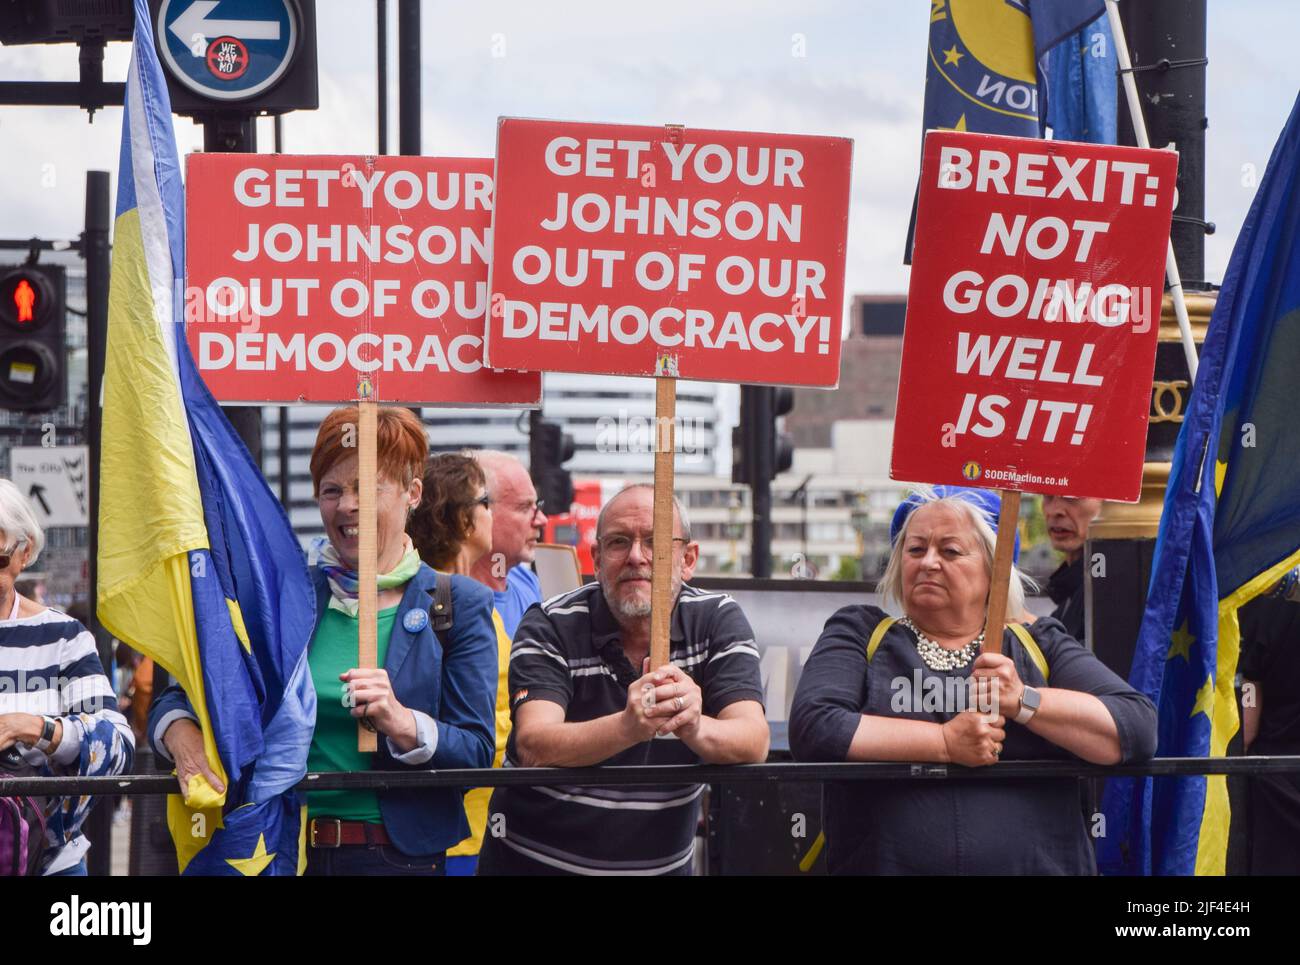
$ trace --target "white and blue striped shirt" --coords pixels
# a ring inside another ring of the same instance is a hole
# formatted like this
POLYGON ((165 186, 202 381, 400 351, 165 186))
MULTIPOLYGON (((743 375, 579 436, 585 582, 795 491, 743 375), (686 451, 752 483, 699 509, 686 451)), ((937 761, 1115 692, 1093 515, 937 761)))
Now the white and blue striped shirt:
MULTIPOLYGON (((0 621, 0 714, 21 713, 59 718, 63 724, 61 741, 49 757, 31 748, 24 751, 26 762, 52 774, 76 774, 82 772, 81 762, 85 758, 90 773, 119 773, 131 764, 135 738, 127 721, 117 709, 117 699, 97 653, 94 637, 76 620, 59 611, 47 608, 34 615, 0 621), (101 748, 92 740, 82 753, 89 736, 106 721, 121 739, 106 741, 101 748)), ((77 821, 58 834, 52 822, 48 849, 42 862, 45 875, 77 865, 90 846, 77 821)), ((53 802, 52 810, 64 811, 63 802, 53 802)))

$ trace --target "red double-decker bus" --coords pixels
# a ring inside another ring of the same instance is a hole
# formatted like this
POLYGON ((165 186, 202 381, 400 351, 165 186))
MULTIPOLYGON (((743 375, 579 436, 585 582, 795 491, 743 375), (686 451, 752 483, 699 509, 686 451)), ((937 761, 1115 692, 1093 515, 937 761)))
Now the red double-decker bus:
POLYGON ((586 575, 594 574, 594 565, 591 554, 591 546, 595 538, 597 518, 603 501, 601 480, 574 480, 574 500, 568 511, 548 515, 548 522, 544 529, 543 537, 545 542, 573 546, 577 552, 582 573, 586 575))

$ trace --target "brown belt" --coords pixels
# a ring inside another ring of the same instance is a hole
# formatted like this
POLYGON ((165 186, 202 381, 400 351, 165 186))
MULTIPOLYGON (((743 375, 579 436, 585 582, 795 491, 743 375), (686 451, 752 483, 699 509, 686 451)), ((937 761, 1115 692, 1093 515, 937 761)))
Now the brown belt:
POLYGON ((315 848, 336 848, 342 846, 369 845, 391 845, 391 841, 382 824, 357 821, 345 821, 333 818, 317 818, 309 821, 308 836, 309 846, 315 848))

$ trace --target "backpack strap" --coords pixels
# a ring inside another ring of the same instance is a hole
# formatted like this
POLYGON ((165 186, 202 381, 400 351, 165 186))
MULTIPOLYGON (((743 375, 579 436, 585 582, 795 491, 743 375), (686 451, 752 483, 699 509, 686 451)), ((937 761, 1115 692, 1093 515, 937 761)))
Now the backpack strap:
POLYGON ((431 598, 428 610, 430 620, 429 624, 445 653, 450 649, 452 627, 454 618, 452 599, 452 582, 450 574, 435 572, 435 585, 432 591, 428 591, 431 598))
POLYGON ((867 646, 867 659, 869 665, 883 638, 892 625, 897 622, 896 618, 886 617, 879 622, 870 637, 867 646))
POLYGON ((1007 625, 1019 640, 1030 658, 1044 678, 1045 683, 1050 680, 1050 669, 1043 653, 1025 625, 1018 623, 1013 623, 1007 625))
POLYGON ((432 628, 437 634, 451 629, 453 622, 453 610, 451 588, 451 578, 449 574, 437 573, 429 611, 430 620, 432 628))

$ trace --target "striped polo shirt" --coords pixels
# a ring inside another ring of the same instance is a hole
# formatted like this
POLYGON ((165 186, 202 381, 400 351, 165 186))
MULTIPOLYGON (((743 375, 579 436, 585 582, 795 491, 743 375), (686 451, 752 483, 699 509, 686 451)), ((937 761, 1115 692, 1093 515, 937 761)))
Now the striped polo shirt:
POLYGON ((77 714, 106 715, 123 729, 130 730, 117 710, 117 700, 99 659, 94 638, 78 621, 50 607, 31 617, 0 621, 0 714, 21 713, 69 718, 77 714))
MULTIPOLYGON (((503 871, 602 875, 690 874, 702 784, 608 787, 568 786, 497 788, 491 799, 483 865, 503 871)), ((628 687, 642 675, 627 659, 620 641, 621 631, 597 582, 549 600, 525 613, 513 640, 509 669, 512 716, 525 701, 548 700, 565 707, 567 722, 583 722, 625 710, 628 687)), ((736 601, 726 595, 684 585, 674 608, 670 633, 670 660, 692 677, 703 693, 703 714, 713 717, 734 701, 763 701, 758 653, 752 629, 736 601)), ((682 741, 672 735, 639 743, 604 761, 601 765, 696 764, 699 757, 682 741)), ((519 766, 512 729, 503 766, 519 766)))

